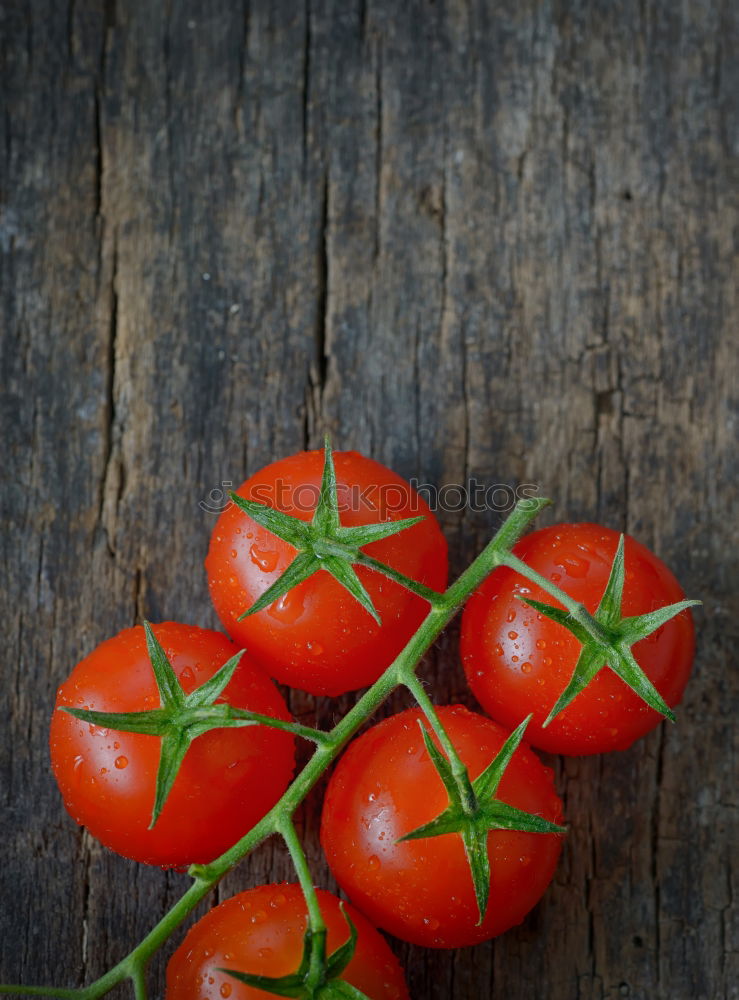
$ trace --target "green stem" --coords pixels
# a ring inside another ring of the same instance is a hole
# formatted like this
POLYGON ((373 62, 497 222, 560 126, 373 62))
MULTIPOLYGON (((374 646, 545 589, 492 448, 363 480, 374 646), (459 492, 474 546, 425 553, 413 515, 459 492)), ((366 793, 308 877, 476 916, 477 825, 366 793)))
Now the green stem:
POLYGON ((278 831, 285 841, 294 864, 298 878, 306 900, 310 930, 315 934, 325 933, 326 927, 320 908, 317 896, 303 847, 296 831, 294 824, 290 818, 285 818, 279 825, 278 831))
MULTIPOLYGON (((393 662, 318 745, 311 758, 274 807, 246 834, 209 865, 194 865, 189 869, 194 881, 168 912, 127 956, 99 979, 82 990, 55 990, 43 987, 0 987, 0 992, 88 1000, 95 1000, 126 979, 132 979, 136 990, 142 990, 143 972, 149 960, 225 874, 269 836, 279 831, 288 843, 293 814, 358 729, 372 716, 397 685, 402 684, 414 691, 415 671, 423 655, 471 594, 495 568, 505 562, 510 549, 548 500, 527 500, 519 503, 494 537, 461 576, 441 595, 431 592, 434 596, 432 606, 419 628, 393 662)), ((437 718, 434 730, 441 740, 443 728, 437 718)), ((564 603, 568 598, 555 589, 553 596, 564 603)), ((311 882, 306 867, 300 882, 311 882)))
POLYGON ((415 699, 429 723, 449 761, 461 799, 462 807, 468 815, 474 815, 477 803, 467 769, 458 754, 454 745, 443 726, 437 712, 436 708, 427 694, 422 683, 414 673, 407 676, 404 683, 415 699))
POLYGON ((306 901, 310 934, 310 963, 306 979, 306 985, 309 995, 319 986, 325 970, 327 929, 323 918, 314 884, 303 848, 291 818, 285 818, 279 825, 279 831, 285 841, 293 861, 301 888, 306 901))

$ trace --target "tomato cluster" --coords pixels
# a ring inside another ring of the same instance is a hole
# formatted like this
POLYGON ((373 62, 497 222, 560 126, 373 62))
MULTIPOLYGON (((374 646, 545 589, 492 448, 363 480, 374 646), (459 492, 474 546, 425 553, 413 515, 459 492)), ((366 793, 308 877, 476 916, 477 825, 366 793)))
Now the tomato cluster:
MULTIPOLYGON (((323 804, 321 843, 335 879, 358 909, 343 911, 334 895, 318 891, 326 936, 325 981, 304 996, 356 995, 401 1000, 409 995, 402 972, 375 925, 405 940, 430 947, 456 948, 486 940, 519 923, 542 896, 555 871, 562 844, 562 807, 551 774, 520 738, 547 751, 574 755, 624 748, 659 723, 659 705, 674 706, 682 696, 692 664, 694 633, 687 608, 660 623, 653 613, 684 595, 670 571, 639 542, 593 524, 569 524, 538 530, 519 541, 512 554, 535 572, 533 582, 515 560, 495 570, 469 600, 462 621, 461 658, 471 689, 491 719, 459 706, 409 710, 373 726, 349 746, 334 771, 323 804), (569 611, 544 605, 552 582, 575 603, 569 611), (595 639, 580 640, 579 608, 593 624, 595 639), (618 644, 621 667, 606 661, 618 644)), ((412 488, 388 469, 351 451, 331 457, 326 449, 277 461, 243 483, 215 525, 205 565, 213 604, 233 642, 218 632, 170 622, 125 630, 83 658, 59 690, 51 725, 52 766, 69 813, 104 844, 127 857, 168 868, 213 862, 278 802, 293 774, 295 732, 276 681, 316 694, 332 696, 376 682, 415 633, 428 611, 423 593, 442 592, 447 582, 446 543, 434 514, 412 488)), ((168 1000, 263 997, 273 981, 290 996, 305 995, 282 980, 305 968, 311 935, 304 896, 298 885, 253 888, 220 904, 193 927, 169 963, 168 1000)))

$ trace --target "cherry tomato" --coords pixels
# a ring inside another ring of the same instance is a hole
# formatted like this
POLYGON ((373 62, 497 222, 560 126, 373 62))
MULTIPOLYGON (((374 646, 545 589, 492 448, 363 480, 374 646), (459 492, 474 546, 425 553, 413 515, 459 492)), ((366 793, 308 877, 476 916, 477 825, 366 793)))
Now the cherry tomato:
MULTIPOLYGON (((660 722, 662 717, 642 701, 614 672, 605 667, 545 729, 541 726, 571 677, 582 645, 567 629, 532 610, 515 597, 516 592, 554 606, 561 606, 542 589, 506 567, 497 569, 470 599, 464 612, 461 635, 462 662, 472 689, 483 708, 504 726, 513 726, 531 711, 534 717, 527 730, 527 741, 547 751, 568 754, 590 754, 626 748, 660 722)), ((514 549, 515 554, 539 573, 553 581, 593 614, 604 592, 619 539, 619 533, 592 523, 549 526, 524 537, 514 549)), ((670 707, 679 703, 690 673, 694 651, 694 629, 690 611, 684 611, 631 648, 635 658, 670 707)), ((668 568, 644 546, 627 535, 624 552, 625 577, 621 615, 638 615, 684 599, 683 591, 668 568)))
MULTIPOLYGON (((166 1000, 263 1000, 269 995, 217 970, 225 968, 275 978, 297 971, 301 958, 307 922, 305 899, 297 884, 262 885, 238 894, 211 910, 190 930, 168 964, 166 1000)), ((409 995, 400 965, 382 936, 352 906, 345 906, 358 932, 356 952, 341 977, 373 1000, 407 1000, 409 995)), ((349 927, 340 909, 339 900, 327 891, 317 890, 320 908, 327 926, 327 955, 335 951, 349 938, 349 927)))
MULTIPOLYGON (((428 611, 427 602, 371 569, 355 567, 383 622, 379 627, 362 606, 327 572, 319 571, 265 609, 239 622, 238 618, 280 576, 296 556, 295 548, 260 526, 234 504, 221 513, 213 532, 206 564, 212 601, 227 631, 279 681, 314 694, 335 695, 373 683, 404 646, 428 611)), ((342 526, 351 526, 423 515, 425 520, 397 534, 365 546, 364 552, 437 591, 445 588, 447 577, 447 546, 437 522, 424 501, 409 484, 382 465, 355 452, 335 452, 334 457, 342 526)), ((237 494, 310 522, 320 489, 324 458, 323 450, 296 454, 264 468, 240 486, 237 494)))
MULTIPOLYGON (((426 750, 419 727, 420 711, 414 708, 383 721, 354 741, 341 759, 329 783, 322 816, 321 840, 330 868, 345 893, 374 924, 407 941, 429 947, 455 948, 480 943, 519 923, 540 898, 552 878, 561 849, 561 835, 494 830, 487 835, 491 872, 490 902, 483 923, 478 927, 478 908, 461 836, 456 833, 402 842, 398 839, 438 816, 448 806, 448 794, 426 750)), ((559 824, 563 811, 549 772, 523 743, 515 752, 498 788, 497 799, 559 824)), ((473 781, 492 761, 509 734, 495 723, 458 705, 438 709, 441 720, 473 781)))
MULTIPOLYGON (((279 798, 291 779, 294 765, 294 739, 291 734, 262 726, 214 729, 193 740, 156 825, 149 831, 161 743, 161 737, 99 728, 56 709, 52 717, 50 739, 52 767, 70 815, 108 847, 129 858, 166 867, 211 862, 253 826, 279 798)), ((102 644, 78 664, 57 693, 56 708, 66 706, 110 712, 144 711, 159 708, 160 700, 146 646, 143 627, 128 628, 102 644)), ((212 676, 239 649, 218 632, 170 622, 152 627, 187 694, 212 676)), ((263 672, 244 657, 218 701, 285 720, 290 718, 281 695, 263 672)))

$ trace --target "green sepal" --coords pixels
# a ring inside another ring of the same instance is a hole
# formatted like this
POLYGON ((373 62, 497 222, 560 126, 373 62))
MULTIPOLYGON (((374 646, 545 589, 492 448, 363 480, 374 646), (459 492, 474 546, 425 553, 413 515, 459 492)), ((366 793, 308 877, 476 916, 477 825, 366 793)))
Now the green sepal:
POLYGON ((269 606, 289 591, 307 579, 321 567, 321 563, 316 556, 308 552, 300 552, 280 576, 237 620, 241 621, 247 617, 260 611, 269 606))
POLYGON ((377 541, 382 540, 409 528, 423 521, 426 518, 422 515, 415 517, 358 526, 340 527, 337 533, 337 537, 343 544, 359 548, 377 541))
POLYGON ((345 970, 355 954, 358 937, 358 932, 342 900, 340 904, 340 910, 349 928, 349 938, 326 959, 326 975, 329 980, 339 978, 345 970))
POLYGON ((647 637, 680 613, 688 608, 701 605, 702 601, 694 600, 684 600, 641 615, 623 618, 620 623, 620 629, 622 640, 627 642, 629 646, 647 637))
POLYGON ((156 779, 155 800, 150 823, 148 828, 152 829, 157 822, 167 798, 172 788, 191 741, 187 732, 172 727, 162 738, 159 762, 156 779))
POLYGON ((566 628, 583 643, 589 642, 591 637, 586 628, 574 619, 570 612, 538 601, 517 593, 514 596, 523 603, 544 616, 566 628))
POLYGON ((466 855, 472 878, 478 910, 478 926, 482 923, 486 914, 489 901, 491 878, 490 862, 488 847, 488 828, 475 823, 465 826, 461 832, 466 855))
POLYGON ((494 800, 493 802, 481 805, 481 813, 488 825, 488 831, 493 829, 548 834, 554 833, 559 834, 567 833, 567 828, 546 819, 536 814, 526 812, 500 800, 494 800))
POLYGON ((420 723, 426 749, 448 793, 449 805, 436 817, 399 838, 397 843, 456 833, 462 837, 478 907, 478 925, 483 921, 488 907, 491 875, 488 847, 488 833, 495 830, 512 830, 542 834, 565 833, 566 829, 535 814, 526 812, 494 797, 503 776, 524 735, 532 716, 530 714, 509 736, 490 764, 471 784, 474 801, 472 813, 463 808, 462 797, 448 760, 439 751, 424 726, 420 723))
POLYGON ((622 603, 625 574, 625 536, 621 533, 607 583, 595 614, 591 616, 581 607, 577 619, 574 611, 557 608, 519 594, 514 595, 529 607, 570 631, 583 644, 569 681, 558 697, 543 724, 545 728, 583 691, 604 667, 608 667, 651 708, 671 721, 675 722, 675 715, 634 657, 630 646, 647 637, 684 610, 702 602, 691 600, 684 600, 641 615, 622 617, 622 603))
POLYGON ((624 580, 625 576, 624 553, 625 535, 621 533, 609 575, 609 578, 595 614, 596 621, 610 628, 617 626, 621 618, 621 612, 624 580))
POLYGON ((494 759, 482 773, 473 781, 473 789, 477 797, 484 800, 495 796, 504 773, 521 741, 532 716, 531 713, 509 736, 494 759))
POLYGON ((218 968, 217 971, 226 974, 250 987, 275 995, 300 1000, 306 1000, 306 991, 304 977, 295 973, 282 977, 271 977, 255 975, 228 968, 218 968))
POLYGON ((362 606, 378 625, 381 625, 381 620, 368 593, 351 564, 335 556, 329 556, 321 560, 322 567, 330 573, 362 606))
POLYGON ((304 935, 303 952, 298 969, 293 973, 280 977, 269 977, 223 968, 217 970, 226 974, 251 987, 274 995, 305 1000, 313 997, 323 1000, 332 997, 350 997, 359 1000, 370 1000, 360 991, 340 978, 354 956, 358 938, 358 931, 342 902, 340 908, 349 928, 349 938, 329 956, 323 959, 323 973, 321 983, 309 992, 306 981, 311 968, 311 958, 314 945, 312 932, 308 929, 304 935))
POLYGON ((145 633, 147 649, 152 667, 163 708, 178 708, 184 706, 186 697, 183 689, 162 647, 155 635, 148 621, 144 621, 143 625, 145 633))
POLYGON ((617 665, 608 665, 638 694, 640 698, 656 711, 674 723, 676 719, 674 713, 664 700, 654 685, 645 673, 634 657, 628 645, 620 644, 615 648, 618 655, 617 665))
POLYGON ((588 643, 582 646, 574 670, 569 682, 558 698, 543 725, 545 727, 586 687, 606 663, 607 657, 609 652, 607 648, 588 643))
POLYGON ((235 504, 254 521, 275 535, 281 538, 298 549, 303 549, 310 536, 309 528, 306 522, 263 504, 245 498, 234 492, 230 492, 230 497, 235 504))
POLYGON ((160 709, 145 711, 125 713, 116 713, 74 708, 66 706, 60 706, 61 710, 82 721, 101 728, 112 729, 117 731, 160 736, 168 729, 170 715, 166 710, 160 709))
POLYGON ((344 980, 333 980, 321 988, 316 995, 316 1000, 373 1000, 352 984, 344 980))
POLYGON ((461 807, 461 798, 449 760, 443 755, 434 742, 432 736, 419 719, 419 724, 426 749, 438 774, 442 781, 452 803, 457 804, 461 807))
POLYGON ((434 819, 418 827, 399 838, 396 842, 400 843, 413 840, 418 840, 442 835, 459 833, 462 828, 463 814, 461 809, 453 809, 449 808, 434 819))
POLYGON ((314 512, 313 518, 311 523, 317 534, 333 536, 340 526, 340 521, 338 507, 337 484, 331 444, 328 435, 324 438, 324 463, 319 500, 314 512))
POLYGON ((244 654, 245 650, 240 650, 218 669, 216 673, 199 687, 186 697, 186 704, 188 708, 211 706, 223 692, 229 683, 244 654))
POLYGON ((366 590, 353 567, 363 560, 371 561, 373 570, 384 573, 401 585, 432 602, 438 597, 434 592, 360 551, 362 547, 401 532, 423 520, 423 516, 366 525, 342 526, 340 522, 336 476, 330 440, 326 436, 324 450, 324 464, 319 498, 311 522, 307 523, 282 512, 231 493, 231 498, 240 509, 256 522, 297 549, 297 555, 285 571, 237 620, 241 621, 265 608, 320 569, 329 572, 379 625, 381 620, 366 590))

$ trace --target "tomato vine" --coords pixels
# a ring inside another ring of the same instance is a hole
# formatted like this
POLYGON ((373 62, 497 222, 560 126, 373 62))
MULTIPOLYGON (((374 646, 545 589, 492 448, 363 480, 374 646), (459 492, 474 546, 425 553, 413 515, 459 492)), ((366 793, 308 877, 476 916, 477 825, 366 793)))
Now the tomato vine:
MULTIPOLYGON (((350 958, 355 932, 348 915, 349 948, 326 956, 326 930, 303 849, 294 826, 295 812, 356 732, 372 716, 396 687, 405 687, 415 699, 443 752, 438 751, 424 727, 426 748, 449 793, 450 807, 434 821, 408 835, 415 838, 456 831, 463 835, 481 918, 487 905, 489 866, 485 845, 487 831, 509 823, 508 828, 548 832, 562 829, 498 802, 494 796, 503 771, 523 735, 527 720, 523 721, 482 777, 472 782, 416 672, 421 658, 469 597, 498 566, 506 566, 543 587, 565 610, 529 601, 530 606, 572 631, 584 646, 570 685, 552 714, 556 714, 607 663, 649 704, 671 720, 674 716, 632 659, 630 645, 697 601, 683 601, 635 619, 620 618, 620 602, 624 579, 623 548, 620 544, 602 602, 594 615, 511 553, 512 548, 549 500, 533 497, 520 501, 474 562, 442 593, 435 592, 361 552, 364 545, 414 525, 419 518, 343 529, 339 521, 332 453, 327 441, 321 495, 310 525, 233 494, 234 501, 253 519, 292 544, 298 552, 292 564, 246 613, 261 609, 315 572, 329 571, 376 620, 378 615, 352 566, 361 565, 386 575, 429 602, 427 615, 396 658, 330 731, 322 731, 212 704, 237 666, 238 656, 229 661, 205 688, 186 699, 148 625, 147 641, 162 700, 163 709, 120 718, 75 709, 75 716, 109 726, 149 732, 162 738, 162 766, 153 819, 154 823, 190 741, 212 726, 267 725, 280 727, 316 744, 312 756, 273 808, 214 862, 189 867, 192 883, 170 910, 122 960, 92 984, 76 989, 36 986, 0 985, 0 993, 95 1000, 126 980, 131 980, 136 1000, 147 1000, 146 973, 149 961, 198 904, 233 867, 271 835, 281 836, 291 856, 307 903, 308 921, 304 959, 299 970, 304 994, 296 993, 294 976, 259 987, 285 996, 326 997, 334 994, 329 985, 350 958)), ((334 995, 363 996, 354 988, 334 995)))

